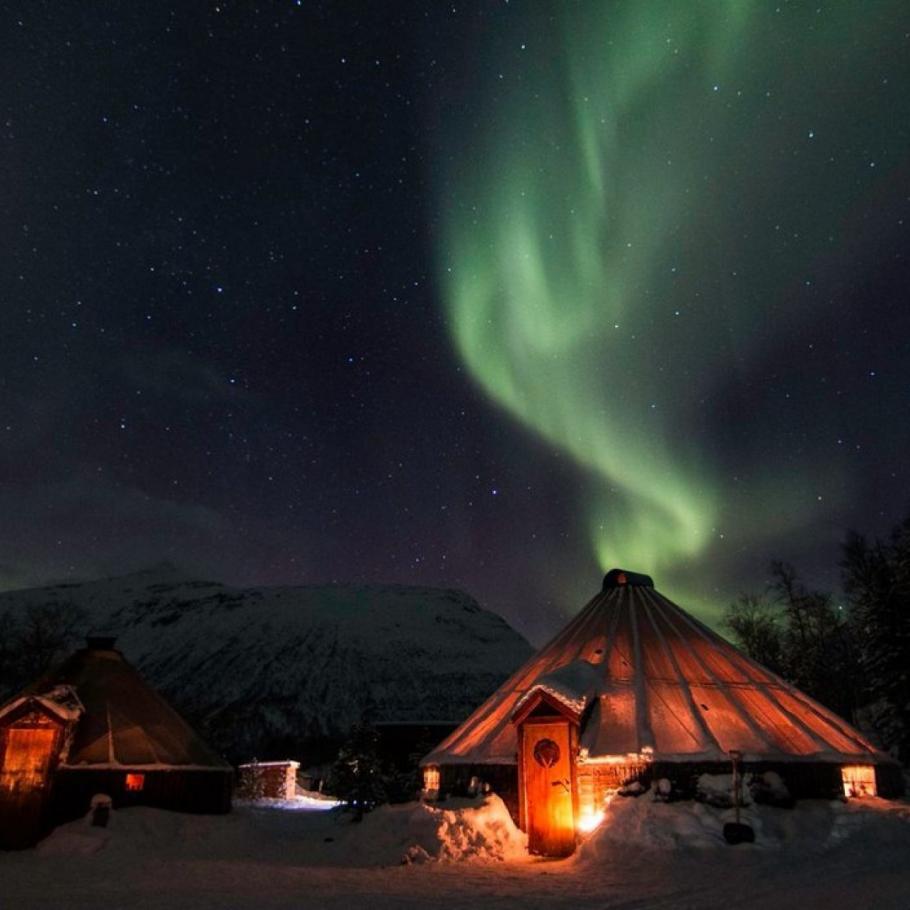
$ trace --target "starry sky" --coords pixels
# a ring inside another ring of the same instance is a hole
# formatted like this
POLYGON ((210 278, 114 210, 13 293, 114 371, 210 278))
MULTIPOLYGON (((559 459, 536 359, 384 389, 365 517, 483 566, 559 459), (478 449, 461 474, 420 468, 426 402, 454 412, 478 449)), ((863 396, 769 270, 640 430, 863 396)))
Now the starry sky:
POLYGON ((710 619, 740 591, 762 589, 771 557, 792 560, 812 583, 835 584, 839 542, 849 527, 880 534, 907 510, 910 378, 910 9, 904 2, 662 2, 336 2, 48 3, 32 0, 0 9, 0 393, 0 589, 123 573, 166 560, 233 584, 385 582, 465 588, 539 644, 598 589, 602 572, 614 565, 651 573, 663 592, 710 619))

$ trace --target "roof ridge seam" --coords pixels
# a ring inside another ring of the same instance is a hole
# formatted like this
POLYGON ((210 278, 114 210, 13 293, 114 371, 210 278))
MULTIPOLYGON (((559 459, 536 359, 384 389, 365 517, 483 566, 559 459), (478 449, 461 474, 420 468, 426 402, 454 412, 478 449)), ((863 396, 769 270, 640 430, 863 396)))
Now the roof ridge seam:
MULTIPOLYGON (((833 712, 794 685, 790 683, 777 674, 763 666, 725 640, 724 644, 732 649, 751 666, 773 677, 781 688, 798 701, 803 704, 817 717, 835 729, 838 734, 872 752, 878 751, 872 743, 862 737, 861 731, 851 732, 843 728, 843 720, 833 712), (860 733, 861 738, 858 739, 855 733, 860 733)), ((703 636, 707 630, 695 617, 690 617, 690 624, 696 625, 703 636)), ((810 733, 813 739, 820 743, 826 748, 830 748, 831 744, 824 740, 820 740, 816 734, 810 733)), ((790 715, 790 713, 782 704, 780 708, 790 715)), ((774 702, 779 704, 775 698, 774 702)))
MULTIPOLYGON (((750 677, 750 682, 764 694, 767 700, 799 727, 822 751, 831 748, 832 744, 818 734, 807 724, 790 711, 773 695, 773 691, 758 680, 750 677)), ((745 657, 744 655, 725 641, 712 633, 694 617, 685 616, 686 621, 702 638, 710 643, 716 638, 720 639, 721 644, 729 646, 738 656, 745 657)), ((766 673, 771 672, 764 669, 755 662, 746 657, 746 664, 753 669, 761 670, 766 673)), ((794 748, 799 748, 794 742, 794 748)))
MULTIPOLYGON (((728 702, 736 715, 745 723, 765 746, 769 748, 773 745, 745 708, 746 707, 727 690, 731 688, 723 684, 712 670, 704 661, 693 646, 684 636, 680 635, 680 639, 709 678, 713 680, 728 702)), ((673 609, 667 612, 667 621, 670 626, 676 625, 671 615, 677 613, 682 617, 682 621, 686 622, 686 616, 683 610, 664 597, 664 599, 673 609)))
POLYGON ((116 753, 115 754, 113 735, 113 727, 111 717, 110 705, 109 701, 105 697, 105 708, 107 723, 107 732, 108 750, 109 762, 113 764, 117 762, 116 753))
MULTIPOLYGON (((696 704, 689 685, 686 681, 671 649, 652 612, 650 602, 651 596, 646 588, 643 595, 645 611, 664 650, 676 674, 676 681, 684 693, 686 699, 691 711, 709 744, 713 743, 718 750, 722 751, 721 745, 711 730, 696 704)), ((698 742, 696 735, 688 730, 694 741, 698 742)), ((667 706, 673 715, 678 717, 674 711, 667 706)), ((659 605, 655 598, 655 607, 659 605)), ((684 729, 687 726, 683 722, 684 729)))
POLYGON ((628 609, 632 633, 635 661, 632 668, 636 701, 635 709, 638 745, 638 752, 642 753, 646 748, 655 749, 654 734, 649 719, 648 700, 643 669, 643 660, 641 650, 641 642, 638 624, 637 613, 632 602, 631 588, 626 588, 627 593, 624 599, 628 601, 628 609))

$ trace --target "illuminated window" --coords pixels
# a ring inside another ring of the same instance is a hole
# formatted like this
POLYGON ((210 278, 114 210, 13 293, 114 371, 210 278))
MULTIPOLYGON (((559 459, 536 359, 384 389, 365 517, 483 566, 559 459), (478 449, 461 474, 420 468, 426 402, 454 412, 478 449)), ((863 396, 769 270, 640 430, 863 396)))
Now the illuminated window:
POLYGON ((145 775, 140 773, 128 773, 125 777, 125 788, 127 791, 136 792, 144 790, 144 783, 145 775))
POLYGON ((6 753, 2 754, 2 741, 0 741, 0 769, 0 789, 19 790, 30 790, 40 788, 46 781, 48 767, 51 761, 56 738, 56 730, 49 727, 11 727, 7 733, 6 753))
POLYGON ((845 797, 859 797, 876 796, 877 794, 874 766, 866 765, 842 766, 842 779, 845 797))
POLYGON ((440 786, 440 772, 438 767, 426 767, 423 772, 424 789, 428 791, 438 791, 440 786))

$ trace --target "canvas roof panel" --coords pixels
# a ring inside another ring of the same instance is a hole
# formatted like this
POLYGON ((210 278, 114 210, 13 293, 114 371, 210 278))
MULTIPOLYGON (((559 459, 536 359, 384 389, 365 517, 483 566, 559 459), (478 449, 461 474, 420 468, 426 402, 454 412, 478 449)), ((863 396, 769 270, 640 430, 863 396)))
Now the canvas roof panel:
POLYGON ((76 652, 60 666, 31 687, 31 694, 40 695, 60 686, 69 686, 76 692, 85 712, 75 730, 66 765, 70 767, 101 767, 210 768, 222 770, 228 766, 115 649, 90 647, 76 652))
POLYGON ((580 743, 594 757, 646 752, 653 760, 728 760, 729 750, 738 750, 750 759, 867 762, 887 759, 857 730, 806 695, 738 651, 731 644, 652 588, 648 577, 626 573, 634 582, 623 584, 620 571, 609 572, 603 590, 544 647, 422 762, 426 764, 467 763, 515 763, 517 736, 511 719, 518 702, 536 686, 562 677, 557 671, 583 659, 591 664, 592 682, 585 694, 580 743))

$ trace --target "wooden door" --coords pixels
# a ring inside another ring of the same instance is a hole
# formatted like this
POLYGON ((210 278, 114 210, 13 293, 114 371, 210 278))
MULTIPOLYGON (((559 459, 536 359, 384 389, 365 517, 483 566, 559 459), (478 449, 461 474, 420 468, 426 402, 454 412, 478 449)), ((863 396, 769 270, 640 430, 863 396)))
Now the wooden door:
POLYGON ((41 789, 46 785, 48 772, 56 740, 56 728, 47 726, 30 726, 28 727, 12 727, 6 731, 6 743, 0 775, 0 787, 15 792, 41 789))
POLYGON ((522 765, 523 802, 530 852, 547 856, 567 856, 575 850, 575 832, 573 798, 574 781, 570 741, 570 723, 564 720, 555 720, 550 722, 526 722, 522 729, 522 765))
POLYGON ((0 816, 0 848, 13 849, 31 846, 42 836, 45 804, 49 789, 49 771, 57 743, 57 728, 47 725, 24 725, 0 731, 0 816))

